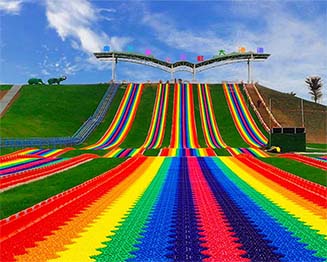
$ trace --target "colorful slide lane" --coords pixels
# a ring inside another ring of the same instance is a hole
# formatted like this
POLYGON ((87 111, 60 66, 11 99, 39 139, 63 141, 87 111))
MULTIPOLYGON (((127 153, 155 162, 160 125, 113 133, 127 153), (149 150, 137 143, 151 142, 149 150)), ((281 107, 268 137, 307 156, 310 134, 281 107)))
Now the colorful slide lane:
POLYGON ((157 149, 161 147, 164 138, 166 122, 166 118, 168 107, 168 103, 170 84, 158 84, 157 91, 155 103, 152 115, 152 118, 149 130, 145 141, 141 148, 152 149, 157 149))
POLYGON ((223 83, 223 88, 227 103, 236 127, 243 140, 252 147, 259 147, 264 146, 268 143, 268 139, 264 136, 256 124, 249 111, 247 107, 243 96, 239 88, 238 84, 229 84, 223 83))
POLYGON ((327 172, 327 165, 325 161, 318 159, 316 159, 301 155, 292 153, 286 153, 288 154, 283 154, 279 156, 279 157, 291 159, 302 163, 308 165, 321 169, 326 170, 327 172))
POLYGON ((216 156, 216 155, 215 151, 211 148, 164 148, 159 152, 159 156, 164 156, 179 157, 196 156, 200 157, 211 156, 216 156))
POLYGON ((50 157, 46 158, 41 157, 37 157, 26 155, 19 155, 14 158, 9 159, 11 160, 1 162, 0 165, 0 177, 3 176, 7 176, 15 173, 29 170, 43 167, 63 161, 63 159, 50 157))
POLYGON ((199 102, 201 121, 203 131, 207 146, 211 148, 224 148, 227 146, 223 140, 219 131, 214 113, 211 96, 210 89, 207 84, 198 84, 198 92, 199 102))
POLYGON ((200 148, 197 138, 197 133, 194 114, 193 89, 191 84, 185 84, 177 83, 174 88, 174 99, 173 116, 171 137, 170 148, 200 148))
POLYGON ((185 158, 137 157, 129 159, 114 169, 44 202, 35 207, 0 221, 1 229, 1 261, 81 261, 229 261, 325 261, 327 257, 327 239, 324 214, 327 209, 304 198, 303 194, 313 189, 304 187, 296 194, 290 189, 279 184, 277 180, 271 179, 234 157, 189 157, 185 158))
POLYGON ((227 147, 227 151, 233 156, 241 155, 243 154, 252 156, 257 157, 270 157, 269 154, 268 154, 262 150, 255 148, 235 148, 227 147))
POLYGON ((85 154, 68 159, 59 159, 55 162, 48 163, 48 165, 42 165, 41 167, 29 169, 24 171, 17 172, 9 175, 5 175, 0 177, 0 192, 4 192, 4 191, 18 186, 24 184, 39 180, 58 173, 72 168, 85 163, 94 159, 99 156, 92 154, 85 154))
POLYGON ((123 98, 115 116, 111 124, 108 129, 100 140, 96 144, 89 146, 83 149, 93 149, 97 150, 104 149, 111 149, 117 147, 122 143, 131 127, 139 104, 143 88, 143 84, 129 84, 126 90, 123 98))
POLYGON ((115 148, 108 153, 103 156, 106 158, 121 158, 134 157, 141 154, 142 155, 145 150, 144 148, 128 148, 124 149, 120 148, 115 148))

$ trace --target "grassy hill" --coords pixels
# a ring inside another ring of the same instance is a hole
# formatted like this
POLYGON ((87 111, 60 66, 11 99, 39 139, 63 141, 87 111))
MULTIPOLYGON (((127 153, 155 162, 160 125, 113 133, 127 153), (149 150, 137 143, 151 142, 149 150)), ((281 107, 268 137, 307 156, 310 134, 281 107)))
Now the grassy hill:
MULTIPOLYGON (((259 91, 263 97, 267 105, 269 104, 269 98, 271 98, 272 104, 272 112, 277 120, 282 126, 289 127, 302 127, 301 106, 301 99, 288 94, 273 90, 263 86, 257 85, 259 91)), ((327 144, 327 107, 319 104, 304 100, 304 125, 306 129, 307 135, 307 143, 314 143, 327 144)))
POLYGON ((70 85, 50 86, 46 85, 30 86, 24 86, 20 92, 19 97, 8 110, 1 120, 0 133, 1 137, 41 137, 64 136, 71 136, 81 125, 88 117, 92 115, 108 87, 108 85, 101 84, 97 85, 70 85))

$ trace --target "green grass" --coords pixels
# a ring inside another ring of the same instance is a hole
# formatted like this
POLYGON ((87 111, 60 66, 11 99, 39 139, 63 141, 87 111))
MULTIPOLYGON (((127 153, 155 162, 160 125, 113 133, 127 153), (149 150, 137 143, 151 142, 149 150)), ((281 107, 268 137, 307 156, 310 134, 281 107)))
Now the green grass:
POLYGON ((141 100, 138 107, 136 115, 131 128, 127 136, 123 142, 120 146, 122 148, 137 148, 142 146, 147 136, 148 130, 150 126, 152 114, 155 102, 157 87, 156 85, 150 87, 150 86, 146 84, 142 92, 141 100))
POLYGON ((4 155, 15 152, 16 151, 20 150, 21 149, 13 148, 0 148, 0 155, 4 155))
POLYGON ((91 161, 74 168, 40 180, 11 189, 0 194, 0 204, 1 208, 0 213, 0 219, 7 217, 42 201, 54 195, 69 189, 99 175, 123 162, 123 159, 95 159, 91 161))
POLYGON ((143 155, 148 156, 158 156, 159 153, 161 149, 148 149, 150 150, 146 150, 143 154, 143 155))
POLYGON ((198 97, 197 85, 195 83, 193 86, 194 108, 194 110, 195 120, 197 132, 197 136, 200 147, 207 147, 204 136, 201 123, 200 109, 198 97))
POLYGON ((223 140, 228 146, 235 147, 249 147, 243 140, 237 130, 235 126, 227 104, 223 90, 222 85, 220 84, 218 85, 210 85, 211 96, 213 104, 214 112, 219 130, 223 140))
POLYGON ((260 158, 260 160, 275 166, 281 169, 311 181, 322 185, 327 186, 327 174, 324 170, 309 166, 294 160, 288 159, 279 158, 275 158, 271 157, 273 158, 260 158))
POLYGON ((0 85, 0 91, 9 90, 11 89, 12 85, 0 85))
POLYGON ((45 85, 29 86, 24 86, 20 92, 20 96, 13 104, 1 120, 0 133, 1 137, 51 137, 70 136, 74 134, 77 130, 94 112, 97 106, 107 89, 108 85, 71 85, 49 86, 45 85))
POLYGON ((95 143, 102 137, 109 127, 117 111, 125 92, 125 86, 121 86, 117 91, 117 92, 102 123, 98 126, 88 139, 82 145, 78 145, 78 147, 83 147, 87 145, 91 145, 95 143))
POLYGON ((166 124, 164 137, 162 145, 162 147, 169 147, 171 138, 172 120, 173 115, 173 111, 174 93, 174 85, 172 84, 171 83, 169 91, 168 104, 168 108, 166 118, 166 124))
POLYGON ((230 156, 230 153, 226 150, 228 149, 223 148, 219 149, 218 148, 214 149, 214 150, 217 156, 230 156))
POLYGON ((327 144, 307 144, 306 147, 307 145, 306 151, 309 152, 327 152, 327 144))

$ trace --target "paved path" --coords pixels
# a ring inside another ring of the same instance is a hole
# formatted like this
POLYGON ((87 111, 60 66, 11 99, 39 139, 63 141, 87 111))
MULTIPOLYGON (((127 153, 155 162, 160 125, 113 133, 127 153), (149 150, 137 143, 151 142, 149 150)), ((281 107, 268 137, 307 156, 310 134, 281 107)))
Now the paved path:
POLYGON ((12 87, 0 101, 0 117, 3 116, 3 115, 5 112, 10 103, 18 93, 20 90, 22 86, 23 85, 13 85, 12 87))

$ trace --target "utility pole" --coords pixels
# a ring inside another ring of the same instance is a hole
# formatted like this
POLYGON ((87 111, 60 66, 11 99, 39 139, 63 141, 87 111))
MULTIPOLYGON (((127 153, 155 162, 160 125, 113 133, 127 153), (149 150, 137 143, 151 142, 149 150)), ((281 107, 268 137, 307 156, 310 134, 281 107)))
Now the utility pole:
POLYGON ((306 126, 304 124, 304 108, 303 99, 301 99, 301 113, 302 127, 306 126))
POLYGON ((251 68, 250 59, 247 60, 248 74, 248 79, 247 83, 250 84, 251 78, 251 68))
POLYGON ((116 60, 113 52, 112 54, 112 80, 115 81, 115 77, 116 73, 115 74, 116 68, 116 60))

